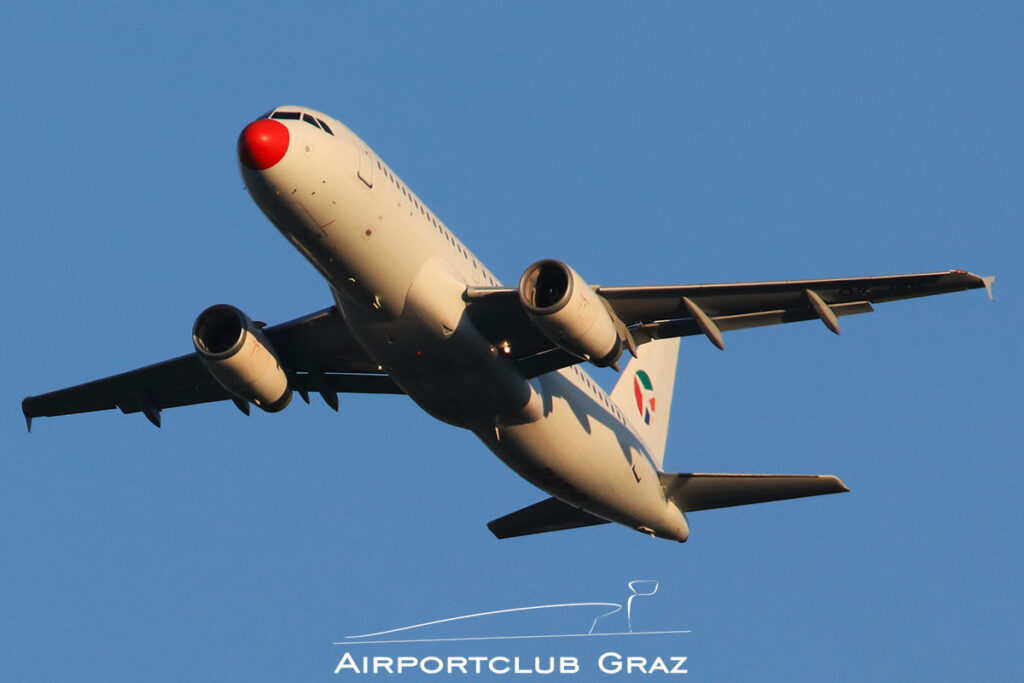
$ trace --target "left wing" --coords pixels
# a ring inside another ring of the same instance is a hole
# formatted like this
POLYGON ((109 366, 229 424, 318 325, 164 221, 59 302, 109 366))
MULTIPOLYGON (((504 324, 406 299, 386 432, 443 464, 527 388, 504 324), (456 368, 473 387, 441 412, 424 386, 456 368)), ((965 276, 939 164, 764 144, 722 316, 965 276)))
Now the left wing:
MULTIPOLYGON (((210 375, 196 354, 187 355, 110 377, 24 399, 21 405, 29 428, 34 417, 62 415, 118 408, 124 413, 143 412, 150 421, 159 426, 161 409, 222 400, 234 400, 245 413, 249 406, 235 398, 210 375)), ((382 373, 354 339, 337 310, 332 307, 264 330, 289 378, 289 385, 308 401, 308 392, 320 392, 331 407, 337 409, 336 392, 387 393, 403 393, 386 373, 382 373)))
MULTIPOLYGON (((699 285, 621 287, 594 287, 627 329, 637 345, 656 339, 702 334, 720 348, 724 348, 722 332, 754 327, 815 319, 820 319, 832 332, 839 333, 838 317, 874 311, 872 304, 985 287, 991 297, 992 277, 983 277, 961 270, 944 272, 872 277, 699 285)), ((557 347, 532 324, 524 311, 515 288, 471 288, 466 291, 469 317, 480 331, 497 347, 506 348, 526 377, 533 377, 578 363, 580 358, 557 347)))

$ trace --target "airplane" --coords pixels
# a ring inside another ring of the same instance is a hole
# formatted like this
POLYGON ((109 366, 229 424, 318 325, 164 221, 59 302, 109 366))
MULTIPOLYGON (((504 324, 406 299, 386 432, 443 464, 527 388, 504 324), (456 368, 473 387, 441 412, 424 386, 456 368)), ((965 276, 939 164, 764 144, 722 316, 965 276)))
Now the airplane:
POLYGON ((665 472, 663 465, 681 336, 701 335, 724 350, 723 332, 814 319, 838 335, 840 316, 871 312, 876 303, 978 288, 990 291, 994 279, 959 270, 892 276, 696 285, 596 287, 563 262, 546 258, 527 267, 516 287, 505 287, 367 144, 337 119, 305 106, 279 106, 244 126, 237 143, 239 166, 247 191, 268 219, 328 282, 333 306, 269 327, 230 305, 216 304, 200 313, 193 326, 194 353, 110 377, 24 399, 22 407, 30 432, 33 418, 111 409, 142 414, 158 428, 165 408, 216 401, 231 401, 247 416, 252 405, 270 413, 285 409, 295 392, 307 403, 316 392, 337 412, 339 392, 405 394, 435 419, 468 430, 517 474, 551 496, 487 524, 495 537, 506 538, 615 522, 653 537, 685 542, 689 536, 688 512, 849 491, 836 476, 665 472), (618 370, 624 353, 630 356, 610 394, 605 392, 581 366, 585 363, 618 370))

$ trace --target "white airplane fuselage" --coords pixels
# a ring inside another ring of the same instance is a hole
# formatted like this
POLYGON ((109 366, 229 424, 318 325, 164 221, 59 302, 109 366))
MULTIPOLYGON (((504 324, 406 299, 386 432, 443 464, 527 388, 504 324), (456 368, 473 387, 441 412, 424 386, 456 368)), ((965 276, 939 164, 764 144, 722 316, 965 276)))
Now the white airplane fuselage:
POLYGON ((598 516, 657 536, 685 542, 689 532, 685 516, 665 497, 649 449, 608 395, 577 366, 526 380, 509 357, 478 332, 466 317, 466 286, 499 286, 498 280, 360 138, 334 118, 304 107, 283 107, 277 111, 302 112, 329 124, 330 134, 309 121, 265 119, 267 129, 277 124, 287 129, 287 145, 279 159, 267 167, 244 162, 239 165, 249 193, 268 218, 329 282, 336 305, 362 348, 420 407, 439 420, 470 430, 507 465, 531 483, 563 501, 598 516))

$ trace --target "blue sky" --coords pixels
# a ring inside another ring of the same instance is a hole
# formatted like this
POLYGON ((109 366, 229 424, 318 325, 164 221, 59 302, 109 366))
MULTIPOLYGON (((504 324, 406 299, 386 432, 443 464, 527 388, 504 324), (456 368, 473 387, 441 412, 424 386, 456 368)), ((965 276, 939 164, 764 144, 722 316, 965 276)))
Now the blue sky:
POLYGON ((693 630, 686 636, 565 642, 394 647, 373 654, 576 655, 591 673, 599 653, 684 655, 698 680, 919 680, 1012 678, 1021 639, 1022 339, 1024 12, 1019 3, 810 3, 642 3, 372 3, 220 3, 153 6, 15 3, 0 8, 5 147, 2 179, 7 245, 0 253, 0 295, 7 324, 0 419, 0 678, 7 680, 331 680, 342 636, 477 611, 548 603, 625 600, 631 579, 658 579, 661 587, 634 616, 634 628, 693 630), (839 339, 814 322, 729 334, 724 354, 699 337, 683 341, 666 468, 689 471, 828 473, 842 477, 852 494, 693 514, 691 542, 680 546, 609 526, 498 542, 484 523, 542 498, 467 434, 432 421, 404 397, 344 397, 339 415, 319 401, 245 419, 230 403, 167 411, 160 431, 140 417, 108 413, 42 420, 26 435, 19 407, 21 398, 186 353, 193 319, 209 303, 234 303, 259 320, 281 321, 329 304, 326 285, 261 215, 242 188, 233 149, 241 126, 270 107, 287 102, 317 107, 344 121, 369 143, 496 274, 509 283, 539 257, 563 258, 595 285, 687 283, 885 274, 962 268, 998 276, 994 305, 979 291, 880 306, 875 314, 845 319, 839 339))

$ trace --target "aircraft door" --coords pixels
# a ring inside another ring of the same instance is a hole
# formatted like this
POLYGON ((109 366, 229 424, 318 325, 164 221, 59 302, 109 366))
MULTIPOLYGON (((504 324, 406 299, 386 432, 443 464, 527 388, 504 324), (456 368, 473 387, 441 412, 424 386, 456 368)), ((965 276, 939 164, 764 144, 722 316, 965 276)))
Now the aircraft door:
POLYGON ((360 147, 359 160, 358 176, 367 186, 372 188, 373 184, 373 168, 374 162, 368 149, 360 147))

